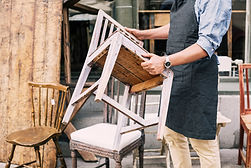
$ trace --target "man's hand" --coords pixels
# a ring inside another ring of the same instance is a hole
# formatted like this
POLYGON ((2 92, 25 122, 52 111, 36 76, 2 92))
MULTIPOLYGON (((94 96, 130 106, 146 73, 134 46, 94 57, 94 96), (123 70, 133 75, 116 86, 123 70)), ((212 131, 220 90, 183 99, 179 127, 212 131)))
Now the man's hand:
POLYGON ((141 30, 129 28, 125 27, 125 30, 132 34, 139 40, 143 40, 144 39, 144 35, 141 30))
POLYGON ((151 53, 142 55, 143 57, 147 57, 151 59, 148 61, 142 62, 141 65, 143 68, 145 70, 149 72, 149 74, 154 75, 161 74, 165 68, 164 65, 165 61, 165 57, 161 57, 157 55, 151 53))

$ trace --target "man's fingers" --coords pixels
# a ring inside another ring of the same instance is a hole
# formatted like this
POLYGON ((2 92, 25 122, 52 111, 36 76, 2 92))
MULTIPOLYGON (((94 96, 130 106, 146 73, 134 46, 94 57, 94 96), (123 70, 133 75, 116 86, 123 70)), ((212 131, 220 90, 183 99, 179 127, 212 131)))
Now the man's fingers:
POLYGON ((125 30, 129 32, 133 31, 131 30, 133 29, 125 27, 125 30))
POLYGON ((150 58, 153 57, 153 54, 149 53, 142 54, 143 58, 144 57, 150 58))
POLYGON ((148 62, 142 62, 141 65, 143 68, 148 67, 148 62))

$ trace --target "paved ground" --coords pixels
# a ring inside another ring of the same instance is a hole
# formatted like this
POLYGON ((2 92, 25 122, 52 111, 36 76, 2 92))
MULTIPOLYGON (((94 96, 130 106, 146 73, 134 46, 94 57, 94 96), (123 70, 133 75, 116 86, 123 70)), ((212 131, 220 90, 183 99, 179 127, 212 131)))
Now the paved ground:
MULTIPOLYGON (((236 149, 221 149, 220 154, 221 152, 221 156, 222 168, 244 168, 244 166, 238 166, 237 163, 238 150, 236 149)), ((152 159, 150 160, 145 160, 144 163, 144 168, 166 168, 165 159, 152 159)), ((78 168, 89 168, 94 167, 98 165, 98 163, 87 163, 83 161, 81 160, 83 159, 78 159, 78 168)), ((123 164, 123 168, 132 168, 132 155, 128 155, 125 159, 124 157, 122 164, 123 164)), ((193 160, 193 168, 200 168, 198 160, 193 160)), ((71 158, 68 158, 67 156, 66 160, 68 168, 71 168, 71 158)), ((4 164, 2 163, 0 163, 0 168, 4 168, 4 164)), ((114 168, 114 165, 112 161, 111 162, 111 168, 114 168)), ((101 159, 100 162, 101 163, 105 160, 101 159)))

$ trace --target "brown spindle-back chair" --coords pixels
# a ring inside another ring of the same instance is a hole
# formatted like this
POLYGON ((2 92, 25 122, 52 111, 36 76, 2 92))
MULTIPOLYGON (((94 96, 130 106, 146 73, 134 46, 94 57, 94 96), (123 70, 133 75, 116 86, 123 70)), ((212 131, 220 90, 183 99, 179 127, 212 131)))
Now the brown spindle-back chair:
POLYGON ((43 163, 41 159, 39 148, 50 140, 52 139, 55 144, 56 148, 56 152, 57 158, 59 158, 61 163, 61 167, 66 167, 66 165, 60 148, 58 143, 58 139, 61 133, 64 128, 61 122, 64 116, 66 103, 65 103, 68 92, 68 87, 60 84, 48 83, 41 83, 29 82, 31 97, 31 117, 32 122, 31 127, 26 129, 14 132, 10 134, 6 137, 6 141, 12 144, 12 149, 5 168, 9 168, 14 155, 15 148, 16 146, 31 147, 35 148, 36 158, 37 160, 22 164, 23 166, 35 163, 37 167, 41 168, 43 167, 43 163))
POLYGON ((246 168, 250 168, 251 166, 251 118, 250 100, 249 95, 250 95, 249 91, 249 71, 251 68, 251 64, 244 64, 239 66, 239 75, 240 103, 240 136, 239 149, 238 164, 241 165, 242 160, 244 163, 246 168), (247 136, 246 143, 246 154, 245 156, 244 147, 244 134, 245 132, 247 136))

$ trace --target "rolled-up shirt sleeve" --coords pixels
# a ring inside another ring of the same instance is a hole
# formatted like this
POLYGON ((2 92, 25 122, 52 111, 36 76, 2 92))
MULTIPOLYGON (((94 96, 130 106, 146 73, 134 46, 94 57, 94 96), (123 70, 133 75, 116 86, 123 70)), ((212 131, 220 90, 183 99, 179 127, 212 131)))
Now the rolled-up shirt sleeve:
POLYGON ((199 38, 197 42, 198 45, 204 49, 207 53, 210 58, 218 47, 219 47, 223 37, 227 31, 231 20, 231 16, 232 6, 231 0, 197 0, 195 4, 195 12, 196 14, 199 27, 199 38))

